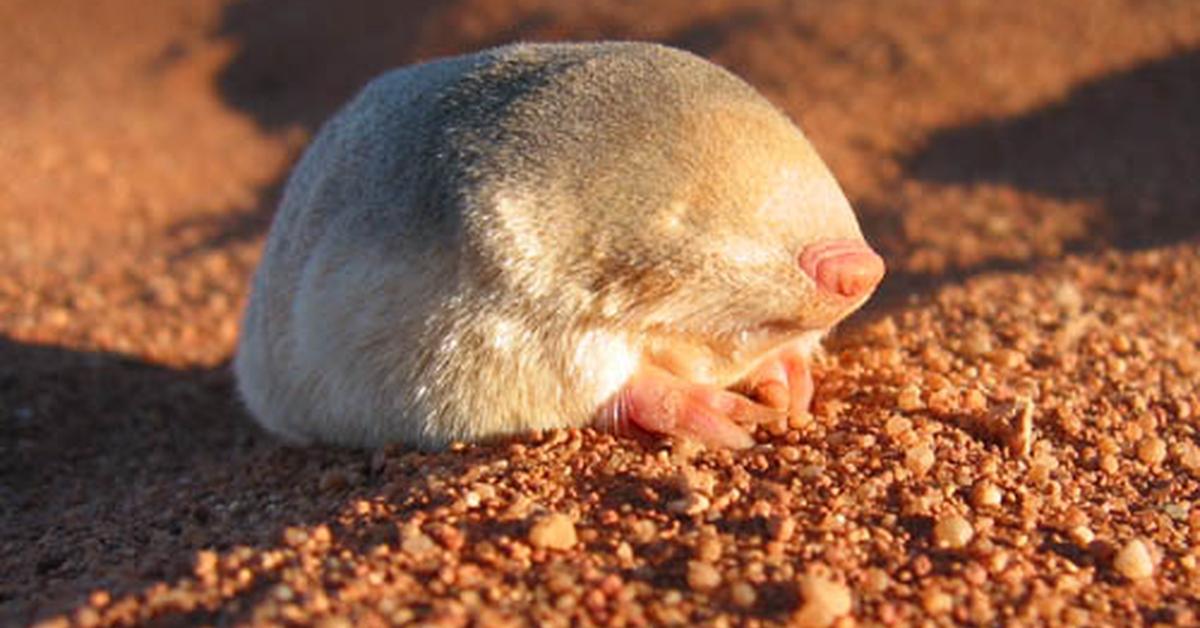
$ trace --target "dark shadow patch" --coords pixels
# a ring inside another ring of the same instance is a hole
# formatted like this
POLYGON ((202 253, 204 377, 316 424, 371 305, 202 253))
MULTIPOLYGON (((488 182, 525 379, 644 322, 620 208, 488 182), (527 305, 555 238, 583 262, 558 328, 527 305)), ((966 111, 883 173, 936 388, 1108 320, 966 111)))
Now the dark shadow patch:
POLYGON ((708 56, 720 49, 734 35, 740 31, 758 28, 770 18, 767 12, 760 9, 739 9, 715 19, 703 20, 693 23, 665 38, 664 44, 687 50, 701 56, 708 56))
POLYGON ((1087 547, 1081 547, 1077 544, 1065 538, 1061 531, 1043 526, 1040 530, 1044 536, 1041 544, 1038 548, 1040 552, 1056 554, 1072 562, 1076 567, 1085 568, 1097 566, 1096 554, 1087 547))
POLYGON ((553 12, 545 9, 539 9, 516 17, 511 24, 498 31, 474 40, 465 39, 457 42, 455 47, 460 48, 465 52, 472 52, 515 42, 547 42, 570 39, 572 34, 562 28, 553 12))
POLYGON ((141 590, 153 582, 190 573, 195 552, 204 548, 223 551, 239 545, 276 546, 284 527, 327 519, 342 503, 318 489, 323 470, 331 466, 362 464, 363 453, 319 448, 287 448, 263 433, 247 418, 236 399, 228 367, 173 369, 121 355, 23 343, 0 337, 0 504, 5 515, 0 522, 0 625, 19 624, 69 610, 91 590, 107 589, 117 596, 141 590), (287 510, 271 506, 287 502, 287 510))
POLYGON ((898 522, 900 527, 907 532, 913 539, 920 540, 926 540, 932 537, 934 525, 934 521, 932 517, 923 515, 904 515, 899 518, 898 522))
POLYGON ((286 3, 252 0, 232 4, 225 9, 217 35, 237 43, 238 51, 218 77, 218 87, 224 99, 233 106, 252 115, 263 128, 276 129, 297 125, 313 128, 359 87, 382 71, 419 60, 418 37, 421 27, 433 13, 453 4, 424 1, 350 0, 335 3, 322 0, 290 0, 286 3))
MULTIPOLYGON (((369 80, 388 70, 424 60, 430 53, 421 48, 422 27, 453 6, 454 2, 360 0, 333 3, 320 0, 249 0, 228 4, 212 37, 232 42, 237 51, 217 75, 216 87, 224 103, 250 116, 261 129, 278 134, 300 154, 299 145, 369 80)), ((281 172, 278 179, 261 187, 252 207, 215 216, 205 216, 181 222, 172 227, 172 235, 192 231, 200 233, 175 253, 180 257, 255 240, 267 231, 288 173, 281 172)), ((177 62, 189 52, 183 42, 169 44, 149 67, 154 73, 177 62)))
POLYGON ((178 243, 172 252, 172 259, 176 261, 183 260, 208 251, 228 249, 257 239, 268 231, 276 208, 281 197, 285 179, 259 189, 253 206, 246 209, 231 210, 218 214, 204 214, 179 220, 169 226, 167 230, 169 241, 178 243))
POLYGON ((930 137, 924 149, 908 158, 905 165, 910 175, 925 180, 954 184, 988 183, 1004 184, 1060 199, 1095 199, 1106 209, 1111 244, 1124 248, 1139 248, 1192 238, 1200 228, 1200 129, 1200 50, 1192 50, 1104 77, 1077 87, 1058 103, 1016 117, 997 119, 940 131, 930 137))

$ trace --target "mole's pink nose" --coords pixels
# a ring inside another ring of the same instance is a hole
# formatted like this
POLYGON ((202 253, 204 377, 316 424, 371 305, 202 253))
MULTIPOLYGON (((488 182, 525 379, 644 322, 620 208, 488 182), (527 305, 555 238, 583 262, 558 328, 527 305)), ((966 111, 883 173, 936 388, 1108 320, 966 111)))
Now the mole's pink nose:
POLYGON ((873 289, 883 277, 885 270, 884 260, 864 242, 857 240, 834 240, 815 243, 806 247, 800 255, 799 262, 803 270, 814 280, 821 290, 847 297, 859 297, 873 289))

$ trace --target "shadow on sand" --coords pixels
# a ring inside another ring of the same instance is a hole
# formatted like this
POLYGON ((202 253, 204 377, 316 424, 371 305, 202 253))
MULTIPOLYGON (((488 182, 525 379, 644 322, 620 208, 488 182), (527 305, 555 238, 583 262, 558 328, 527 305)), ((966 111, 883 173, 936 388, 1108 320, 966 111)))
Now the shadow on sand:
POLYGON ((15 625, 71 607, 92 589, 105 588, 120 593, 136 590, 156 580, 190 572, 195 550, 276 543, 283 527, 323 518, 340 503, 314 491, 324 467, 356 463, 364 454, 315 448, 300 450, 282 446, 256 428, 239 407, 227 368, 176 370, 109 353, 88 352, 16 342, 0 336, 0 500, 5 537, 0 538, 0 568, 7 575, 0 584, 0 625, 15 625), (48 591, 33 587, 51 582, 59 583, 48 591), (288 510, 271 507, 286 498, 288 510))
MULTIPOLYGON (((1200 115, 1200 50, 1190 50, 1078 85, 1057 102, 1017 116, 943 129, 930 134, 920 150, 903 159, 904 179, 950 186, 1001 185, 1057 200, 1095 202, 1099 211, 1093 232, 1064 243, 1065 252, 1094 252, 1114 248, 1132 250, 1187 241, 1200 233, 1200 115)), ((858 322, 887 314, 917 295, 929 294, 945 284, 960 283, 976 275, 997 272, 1030 272, 1059 258, 1036 254, 1024 259, 993 257, 962 267, 951 265, 938 272, 905 272, 894 265, 879 292, 857 318, 858 322)), ((888 259, 907 259, 914 245, 904 237, 903 207, 864 205, 857 207, 864 230, 888 259)), ((1009 206, 994 211, 1031 210, 1009 206)))
POLYGON ((422 60, 418 48, 422 25, 454 2, 355 0, 333 3, 322 0, 291 0, 285 8, 271 2, 244 2, 231 4, 224 10, 218 36, 238 43, 238 51, 217 77, 219 91, 230 105, 251 115, 262 127, 272 130, 298 125, 312 130, 372 77, 388 69, 422 60))
POLYGON ((925 148, 906 161, 909 176, 941 183, 1000 183, 1060 199, 1095 199, 1103 205, 1107 214, 1107 245, 1136 248, 1181 241, 1200 233, 1200 94, 1200 50, 1191 50, 1085 83, 1070 91, 1061 102, 1015 117, 992 120, 937 132, 929 137, 925 148))

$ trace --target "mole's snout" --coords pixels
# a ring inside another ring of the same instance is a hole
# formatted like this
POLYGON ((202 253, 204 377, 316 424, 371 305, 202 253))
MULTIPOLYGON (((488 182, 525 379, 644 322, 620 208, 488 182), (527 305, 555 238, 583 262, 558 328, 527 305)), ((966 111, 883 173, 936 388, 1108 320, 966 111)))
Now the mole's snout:
POLYGON ((864 242, 857 240, 833 240, 815 243, 805 248, 799 258, 800 266, 816 283, 821 290, 848 298, 859 297, 869 293, 881 280, 885 271, 884 260, 864 242))

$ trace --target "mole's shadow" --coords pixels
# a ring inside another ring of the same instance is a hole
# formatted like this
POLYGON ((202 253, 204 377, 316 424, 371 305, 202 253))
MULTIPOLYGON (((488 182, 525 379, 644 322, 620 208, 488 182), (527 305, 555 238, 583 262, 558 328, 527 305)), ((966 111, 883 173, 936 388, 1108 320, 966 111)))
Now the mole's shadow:
POLYGON ((417 61, 420 28, 436 12, 454 3, 423 0, 345 0, 337 3, 324 0, 289 0, 285 2, 235 2, 224 9, 217 36, 237 42, 238 50, 216 80, 219 93, 228 104, 251 115, 264 128, 275 129, 298 125, 313 129, 367 80, 387 69, 417 61))
POLYGON ((999 183, 1062 199, 1094 199, 1102 203, 1107 213, 1108 244, 1124 248, 1137 248, 1188 239, 1200 231, 1200 98, 1200 48, 1096 79, 1072 89, 1061 102, 1018 116, 942 130, 930 136, 924 149, 906 159, 907 174, 916 178, 945 183, 999 183))
POLYGON ((258 429, 238 406, 228 368, 174 369, 115 354, 20 343, 0 336, 0 546, 0 625, 20 624, 74 607, 91 590, 102 588, 121 595, 160 579, 190 572, 196 549, 225 549, 238 545, 260 546, 276 543, 283 527, 326 518, 338 502, 313 493, 323 469, 335 464, 355 464, 361 453, 315 448, 301 450, 285 447, 258 429), (288 500, 287 510, 272 507, 272 494, 288 500))
MULTIPOLYGON (((212 36, 234 42, 237 51, 216 76, 216 90, 226 104, 250 117, 262 129, 273 134, 299 129, 310 134, 343 103, 373 77, 389 69, 421 60, 419 34, 422 24, 454 3, 416 0, 347 0, 339 3, 322 0, 291 0, 284 2, 257 1, 232 3, 223 9, 220 24, 212 36)), ((198 237, 185 239, 192 243, 175 252, 181 257, 258 239, 268 228, 286 179, 285 171, 275 180, 261 187, 251 208, 180 220, 170 228, 173 234, 196 232, 198 237)), ((162 51, 160 64, 177 62, 186 51, 180 43, 162 51)))
MULTIPOLYGON (((592 24, 587 32, 572 32, 555 12, 544 8, 514 8, 511 20, 491 33, 471 35, 438 20, 454 12, 459 2, 423 0, 346 0, 336 3, 325 0, 289 0, 285 3, 260 1, 233 3, 224 9, 216 36, 236 42, 237 51, 217 77, 217 90, 228 104, 251 115, 263 128, 276 129, 297 125, 313 129, 370 79, 384 71, 437 56, 461 54, 517 41, 639 39, 632 26, 615 23, 592 24)), ((736 31, 755 26, 768 18, 762 10, 732 9, 717 19, 698 19, 661 38, 663 42, 705 55, 736 31)))

